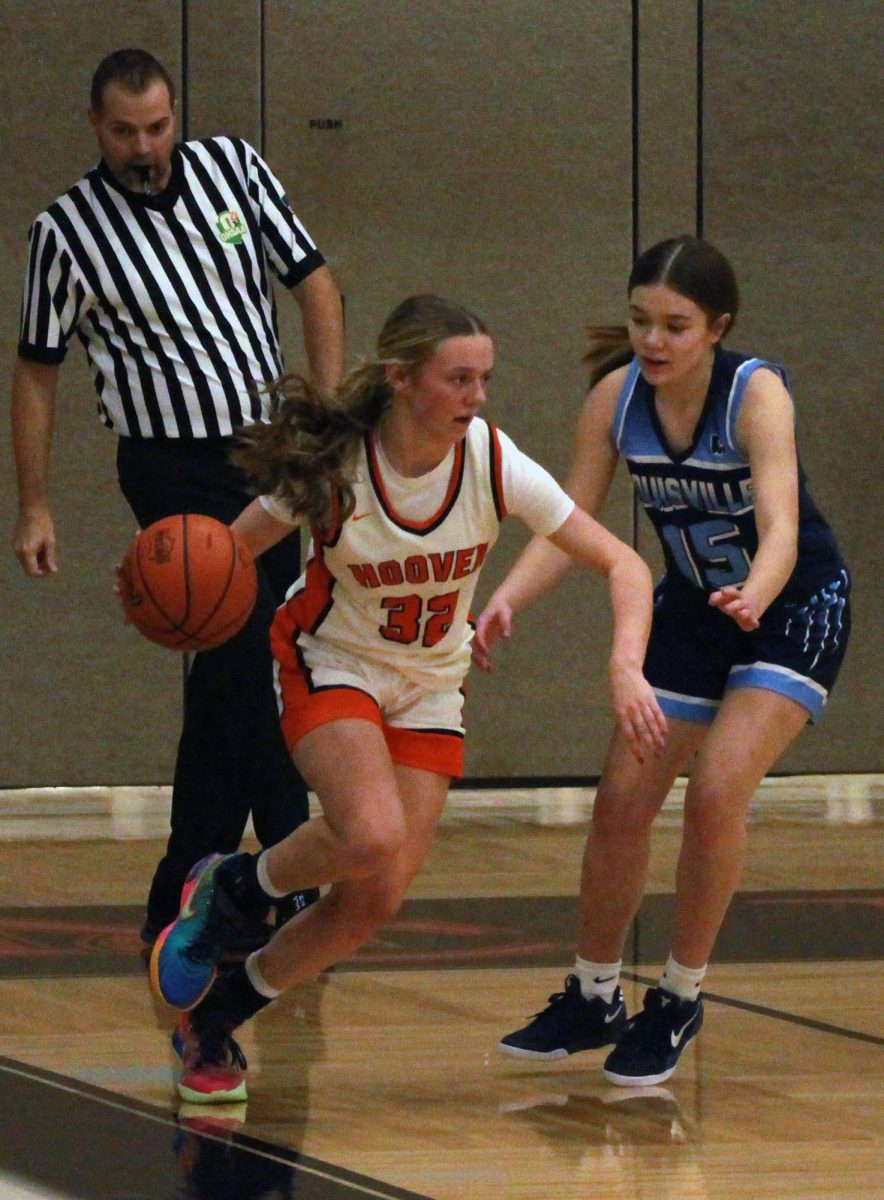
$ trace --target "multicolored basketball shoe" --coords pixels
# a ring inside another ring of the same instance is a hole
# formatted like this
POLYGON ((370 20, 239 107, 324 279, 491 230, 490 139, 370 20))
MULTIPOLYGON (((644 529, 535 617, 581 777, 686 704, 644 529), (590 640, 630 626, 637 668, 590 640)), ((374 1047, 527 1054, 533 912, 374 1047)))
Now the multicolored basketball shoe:
POLYGON ((216 874, 219 866, 234 855, 212 854, 201 860, 190 870, 182 890, 182 902, 178 918, 159 935, 152 950, 150 964, 150 980, 155 993, 171 1006, 183 1011, 193 1009, 209 991, 217 975, 217 965, 223 951, 226 937, 240 925, 244 918, 217 883, 216 874))
POLYGON ((182 1062, 182 1071, 177 1087, 182 1099, 192 1104, 204 1105, 220 1103, 235 1103, 247 1100, 245 1077, 246 1058, 236 1040, 226 1030, 203 1027, 202 1023, 196 1029, 190 1016, 186 1014, 181 1017, 172 1038, 172 1045, 182 1062))

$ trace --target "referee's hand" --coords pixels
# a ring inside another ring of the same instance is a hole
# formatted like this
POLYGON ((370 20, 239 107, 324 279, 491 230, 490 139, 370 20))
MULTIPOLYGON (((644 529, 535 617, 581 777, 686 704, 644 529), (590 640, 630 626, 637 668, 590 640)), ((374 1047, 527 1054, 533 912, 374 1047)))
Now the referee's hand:
POLYGON ((50 576, 58 572, 57 549, 53 519, 48 508, 41 508, 22 513, 19 517, 13 533, 13 548, 22 568, 28 576, 35 578, 50 576))

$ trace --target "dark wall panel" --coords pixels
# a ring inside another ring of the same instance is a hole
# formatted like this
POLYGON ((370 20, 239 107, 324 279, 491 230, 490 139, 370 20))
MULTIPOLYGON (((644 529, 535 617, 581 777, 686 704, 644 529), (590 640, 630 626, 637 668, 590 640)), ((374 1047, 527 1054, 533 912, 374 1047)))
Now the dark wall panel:
POLYGON ((781 0, 753 7, 750 22, 742 4, 706 4, 703 185, 706 234, 731 253, 743 286, 743 311, 731 340, 736 345, 787 363, 796 395, 799 447, 817 501, 834 526, 854 574, 855 627, 852 649, 821 727, 801 739, 783 763, 783 769, 806 771, 880 771, 880 671, 881 654, 879 516, 883 506, 876 434, 880 429, 881 342, 877 332, 881 275, 880 64, 882 9, 876 5, 781 0))
POLYGON ((186 62, 187 134, 191 139, 223 134, 243 137, 260 150, 262 134, 262 5, 260 0, 240 0, 235 4, 219 5, 216 0, 188 0, 186 7, 186 62))
MULTIPOLYGON (((801 740, 783 768, 816 771, 881 769, 875 726, 881 635, 874 611, 879 480, 869 448, 879 425, 874 301, 882 269, 875 236, 881 197, 874 154, 881 117, 876 88, 882 10, 868 4, 673 0, 583 0, 566 6, 542 0, 356 4, 343 0, 254 0, 221 10, 209 0, 124 0, 97 10, 93 3, 0 0, 0 37, 7 52, 0 75, 7 166, 0 183, 4 211, 0 317, 10 360, 15 343, 26 230, 33 216, 97 159, 85 113, 91 72, 101 55, 121 45, 141 44, 159 55, 182 82, 190 136, 231 131, 261 145, 347 293, 351 360, 369 346, 384 315, 406 293, 427 288, 454 295, 484 313, 496 336, 500 364, 488 414, 555 473, 563 474, 584 386, 580 361, 586 324, 620 319, 632 249, 705 220, 705 232, 734 257, 746 299, 733 342, 787 361, 796 386, 801 450, 819 500, 833 520, 857 577, 857 627, 853 651, 822 728, 801 740), (697 32, 702 16, 704 93, 698 98, 697 32), (697 118, 703 112, 703 154, 697 161, 697 118)), ((112 592, 113 568, 135 528, 115 482, 114 439, 100 424, 81 349, 74 347, 63 370, 52 473, 63 569, 54 581, 26 581, 7 548, 15 506, 11 470, 0 473, 6 552, 0 559, 0 581, 6 609, 1 651, 14 670, 0 703, 0 786, 169 782, 178 730, 180 663, 122 626, 112 592)), ((609 725, 605 669, 610 628, 604 585, 575 571, 555 596, 524 616, 493 677, 470 680, 468 772, 475 777, 589 775, 599 770, 609 725)), ((486 597, 526 538, 511 521, 483 578, 479 599, 486 597)), ((620 536, 633 537, 631 491, 621 476, 605 517, 620 536)), ((303 354, 294 304, 280 298, 289 366, 301 365, 303 354)))
MULTIPOLYGON (((566 467, 573 425, 584 389, 580 362, 587 322, 621 311, 623 282, 631 251, 631 19, 629 6, 618 2, 554 5, 538 0, 414 4, 389 0, 379 7, 317 1, 267 5, 267 154, 288 185, 296 209, 326 248, 346 296, 352 354, 369 347, 386 313, 408 293, 429 289, 460 299, 484 314, 496 336, 499 366, 488 413, 528 451, 558 474, 566 467)), ((605 672, 608 635, 606 588, 575 574, 557 596, 523 618, 491 681, 474 676, 470 683, 468 769, 474 775, 588 773, 599 770, 608 724, 605 672)), ((519 528, 507 528, 481 584, 483 598, 525 539, 519 528)), ((619 492, 609 518, 628 537, 631 523, 629 496, 619 492)))
MULTIPOLYGON (((12 554, 10 542, 16 507, 6 411, 0 427, 6 469, 0 472, 0 510, 3 516, 0 580, 5 615, 0 640, 3 661, 14 666, 0 695, 0 787, 167 782, 171 777, 181 701, 181 666, 176 657, 151 646, 124 625, 113 589, 114 569, 136 527, 117 488, 114 456, 117 439, 98 422, 94 390, 78 343, 62 368, 51 476, 61 567, 58 577, 36 581, 25 578, 12 554)), ((174 78, 178 76, 181 44, 180 5, 176 0, 121 0, 111 5, 4 1, 0 6, 0 42, 6 49, 1 74, 5 169, 1 176, 4 252, 0 276, 0 318, 3 341, 3 389, 7 397, 17 336, 21 285, 26 257, 26 234, 32 218, 98 160, 97 144, 86 118, 92 72, 104 54, 126 45, 142 45, 163 59, 174 78)))
MULTIPOLYGON (((659 241, 683 232, 695 233, 697 220, 698 102, 698 61, 699 7, 695 0, 643 0, 635 6, 634 45, 636 111, 634 115, 635 225, 636 250, 640 251, 659 241)), ((649 563, 656 577, 663 573, 663 555, 651 524, 635 505, 634 545, 649 563)))
POLYGON ((637 5, 636 41, 638 109, 636 134, 637 152, 637 232, 641 249, 680 232, 695 232, 696 215, 698 6, 695 0, 643 0, 637 5))

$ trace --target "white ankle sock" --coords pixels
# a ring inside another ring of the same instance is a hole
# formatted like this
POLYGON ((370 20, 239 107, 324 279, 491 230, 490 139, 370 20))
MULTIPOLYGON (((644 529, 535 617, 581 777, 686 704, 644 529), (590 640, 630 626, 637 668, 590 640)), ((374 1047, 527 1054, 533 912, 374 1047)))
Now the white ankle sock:
POLYGON ((588 999, 594 996, 600 996, 610 1003, 618 985, 622 960, 612 963, 602 963, 585 960, 578 955, 575 960, 575 974, 579 977, 582 995, 588 999))
POLYGON ((283 897, 290 893, 284 890, 280 890, 271 882, 268 872, 266 860, 267 856, 267 850, 261 852, 257 860, 256 867, 257 880, 260 887, 267 896, 275 899, 283 897))
POLYGON ((697 999, 708 964, 698 969, 687 968, 678 963, 670 953, 659 983, 661 988, 683 999, 692 1001, 697 999))
POLYGON ((256 992, 269 999, 274 999, 281 994, 281 989, 276 989, 270 986, 264 978, 257 960, 259 952, 257 950, 247 957, 244 965, 249 981, 256 992))

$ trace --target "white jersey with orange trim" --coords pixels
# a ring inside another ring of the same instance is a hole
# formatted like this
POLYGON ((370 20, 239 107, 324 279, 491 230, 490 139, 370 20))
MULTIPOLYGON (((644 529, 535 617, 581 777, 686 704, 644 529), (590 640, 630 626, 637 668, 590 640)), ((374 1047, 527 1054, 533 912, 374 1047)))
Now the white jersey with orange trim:
MULTIPOLYGON (((394 471, 384 457, 375 434, 367 435, 360 449, 354 479, 355 506, 351 515, 326 538, 315 532, 306 570, 291 590, 274 623, 274 646, 290 645, 295 652, 316 642, 395 667, 406 677, 435 692, 459 686, 470 664, 470 611, 479 573, 505 515, 519 516, 536 534, 549 535, 562 526, 575 504, 546 470, 518 450, 510 438, 480 418, 473 418, 464 441, 456 445, 432 473, 409 479, 394 471)), ((273 517, 294 523, 282 500, 264 496, 260 502, 273 517)))

